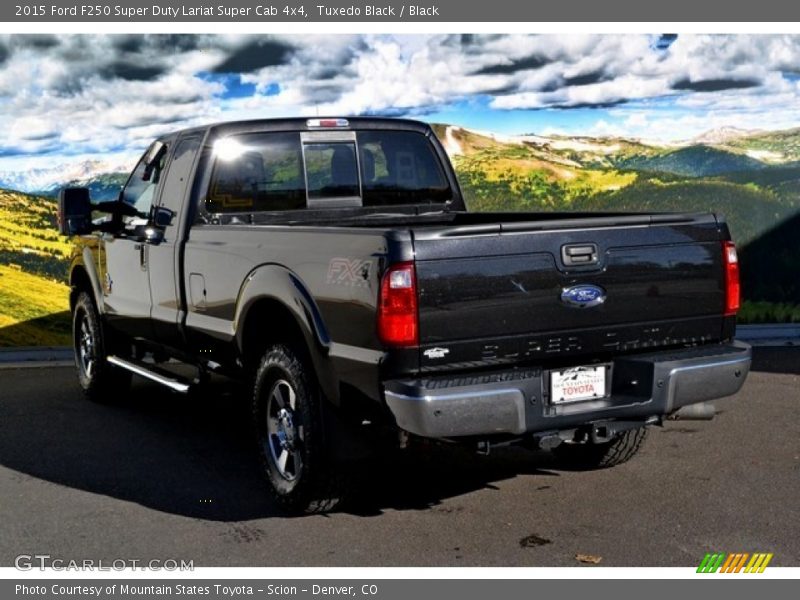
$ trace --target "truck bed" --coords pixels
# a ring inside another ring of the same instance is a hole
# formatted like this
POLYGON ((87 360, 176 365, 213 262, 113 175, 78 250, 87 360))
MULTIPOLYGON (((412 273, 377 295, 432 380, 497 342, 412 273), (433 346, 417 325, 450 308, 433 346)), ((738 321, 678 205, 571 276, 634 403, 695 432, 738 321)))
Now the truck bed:
POLYGON ((233 321, 237 289, 232 287, 267 256, 295 271, 318 304, 332 340, 377 351, 371 335, 380 264, 371 270, 371 280, 357 283, 325 279, 331 257, 377 261, 414 260, 418 287, 420 342, 419 350, 403 350, 402 371, 441 371, 522 363, 569 361, 588 354, 598 359, 627 352, 711 343, 725 338, 733 324, 723 316, 725 292, 721 261, 721 242, 725 225, 710 214, 548 213, 442 213, 416 214, 354 211, 352 215, 338 216, 335 225, 322 214, 294 224, 262 216, 254 223, 235 222, 209 227, 196 227, 188 243, 187 272, 226 256, 224 276, 206 282, 208 310, 204 314, 188 313, 191 327, 214 327, 208 318, 215 314, 233 321), (579 309, 560 300, 563 290, 583 283, 600 287, 607 295, 602 305, 579 309), (597 264, 566 266, 561 255, 563 246, 595 244, 597 264), (237 229, 236 236, 223 235, 220 229, 237 229), (220 239, 234 239, 236 244, 220 243, 220 239))

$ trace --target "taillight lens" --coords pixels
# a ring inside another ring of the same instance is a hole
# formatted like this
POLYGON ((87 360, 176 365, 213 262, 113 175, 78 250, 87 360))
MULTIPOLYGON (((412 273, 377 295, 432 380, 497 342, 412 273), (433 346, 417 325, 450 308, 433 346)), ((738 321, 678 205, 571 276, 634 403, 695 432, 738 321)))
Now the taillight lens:
POLYGON ((726 240, 723 244, 723 262, 725 274, 725 288, 726 292, 725 309, 725 316, 731 316, 736 314, 740 307, 740 286, 739 265, 737 252, 734 243, 726 240))
POLYGON ((381 283, 378 311, 378 334, 380 339, 384 344, 392 346, 417 346, 419 341, 418 330, 417 299, 416 280, 413 262, 394 264, 384 273, 381 283))

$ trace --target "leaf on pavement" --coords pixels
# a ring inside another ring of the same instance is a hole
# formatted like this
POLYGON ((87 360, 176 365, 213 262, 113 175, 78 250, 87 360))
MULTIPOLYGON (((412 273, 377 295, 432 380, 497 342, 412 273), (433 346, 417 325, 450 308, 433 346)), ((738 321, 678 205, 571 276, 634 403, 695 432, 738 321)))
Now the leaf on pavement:
POLYGON ((602 561, 602 557, 594 555, 586 554, 579 554, 581 553, 575 555, 575 559, 582 563, 593 564, 598 564, 602 561))

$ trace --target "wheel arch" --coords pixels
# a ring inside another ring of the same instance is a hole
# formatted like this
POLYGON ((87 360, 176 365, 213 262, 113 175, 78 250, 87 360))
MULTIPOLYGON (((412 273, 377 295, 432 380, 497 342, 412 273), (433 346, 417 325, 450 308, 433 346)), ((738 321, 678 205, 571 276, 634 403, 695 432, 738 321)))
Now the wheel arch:
POLYGON ((82 253, 78 254, 71 265, 69 277, 70 293, 70 310, 74 309, 77 298, 81 291, 85 291, 90 294, 93 299, 99 313, 104 314, 104 300, 99 276, 93 260, 91 251, 88 247, 84 247, 82 253))
POLYGON ((300 354, 313 368, 315 377, 326 398, 335 404, 339 404, 339 385, 329 358, 330 340, 320 312, 311 294, 297 275, 280 265, 262 265, 249 274, 239 293, 234 321, 235 339, 238 353, 246 368, 256 366, 254 362, 260 359, 267 347, 280 343, 284 343, 300 354))

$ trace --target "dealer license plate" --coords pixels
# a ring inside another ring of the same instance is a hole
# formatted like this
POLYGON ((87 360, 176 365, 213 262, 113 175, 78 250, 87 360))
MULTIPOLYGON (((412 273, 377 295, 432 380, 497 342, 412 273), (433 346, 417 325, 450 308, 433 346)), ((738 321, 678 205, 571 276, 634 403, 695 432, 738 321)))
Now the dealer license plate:
POLYGON ((551 386, 551 403, 556 404, 581 401, 604 397, 606 393, 606 366, 583 366, 557 371, 552 371, 550 376, 551 386))

